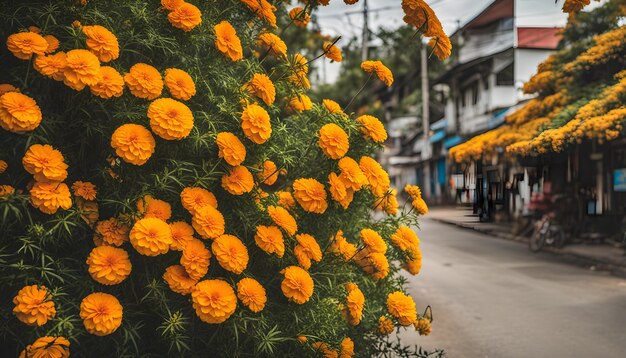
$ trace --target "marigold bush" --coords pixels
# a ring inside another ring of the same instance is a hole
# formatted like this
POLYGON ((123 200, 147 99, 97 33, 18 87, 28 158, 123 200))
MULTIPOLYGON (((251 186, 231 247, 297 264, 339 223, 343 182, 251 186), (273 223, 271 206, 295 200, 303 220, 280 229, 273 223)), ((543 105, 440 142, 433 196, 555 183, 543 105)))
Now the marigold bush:
MULTIPOLYGON (((388 136, 382 122, 372 116, 358 116, 329 98, 318 104, 307 96, 310 61, 342 60, 338 43, 317 36, 316 54, 298 53, 286 38, 304 33, 315 8, 329 1, 309 1, 296 8, 279 1, 231 0, 216 2, 193 0, 37 0, 29 1, 7 0, 0 11, 0 64, 0 261, 0 352, 9 357, 64 357, 197 356, 209 351, 214 356, 268 356, 297 357, 321 354, 333 356, 429 355, 386 338, 398 327, 413 325, 424 334, 431 329, 420 313, 429 304, 406 294, 403 267, 415 275, 422 265, 418 237, 411 229, 428 207, 414 187, 410 189, 412 204, 401 207, 384 168, 374 159, 388 136)), ((372 78, 392 87, 394 70, 372 59, 361 66, 372 78)), ((439 27, 432 30, 429 37, 444 35, 439 27)), ((445 45, 434 54, 445 55, 445 45)))

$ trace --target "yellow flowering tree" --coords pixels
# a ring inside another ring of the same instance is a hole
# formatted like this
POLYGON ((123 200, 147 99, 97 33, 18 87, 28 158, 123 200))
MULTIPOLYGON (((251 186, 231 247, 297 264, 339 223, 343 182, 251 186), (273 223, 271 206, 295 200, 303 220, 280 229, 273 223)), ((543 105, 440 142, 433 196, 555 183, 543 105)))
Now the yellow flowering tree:
MULTIPOLYGON (((397 327, 413 327, 420 335, 430 331, 430 320, 422 314, 428 305, 405 294, 401 269, 418 275, 422 258, 417 234, 411 229, 428 209, 418 187, 407 187, 412 202, 401 210, 388 176, 374 158, 388 135, 376 117, 352 115, 330 100, 314 104, 306 94, 310 62, 316 60, 291 51, 280 36, 303 30, 316 7, 329 1, 308 2, 296 10, 264 0, 194 1, 71 0, 8 1, 2 3, 0 34, 7 45, 0 50, 0 100, 0 268, 0 350, 11 356, 129 356, 239 356, 297 356, 317 354, 340 357, 392 354, 428 356, 429 352, 413 351, 388 337, 397 327)), ((373 80, 392 86, 394 74, 383 63, 372 59, 361 66, 373 80)), ((412 15, 422 9, 426 17, 410 19, 418 34, 428 32, 427 21, 437 26, 436 16, 423 1, 410 2, 412 15)), ((435 54, 445 57, 445 35, 440 28, 431 31, 435 54)), ((341 50, 330 42, 321 45, 319 54, 341 62, 341 50)))

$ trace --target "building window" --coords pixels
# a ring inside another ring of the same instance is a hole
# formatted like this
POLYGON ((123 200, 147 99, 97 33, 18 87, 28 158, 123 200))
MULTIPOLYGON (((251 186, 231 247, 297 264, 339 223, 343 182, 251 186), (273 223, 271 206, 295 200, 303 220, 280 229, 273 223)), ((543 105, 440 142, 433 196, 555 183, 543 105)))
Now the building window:
POLYGON ((496 74, 496 84, 499 86, 513 86, 514 84, 514 73, 513 62, 496 74))

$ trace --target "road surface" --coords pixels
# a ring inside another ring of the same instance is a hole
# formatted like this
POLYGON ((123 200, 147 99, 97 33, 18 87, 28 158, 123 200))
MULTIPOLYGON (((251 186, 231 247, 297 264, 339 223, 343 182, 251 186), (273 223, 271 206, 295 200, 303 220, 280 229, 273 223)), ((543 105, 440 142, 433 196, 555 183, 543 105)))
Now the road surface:
POLYGON ((406 331, 402 336, 403 343, 416 343, 427 349, 440 348, 446 350, 446 357, 483 357, 506 358, 513 357, 626 358, 626 280, 563 262, 557 256, 547 253, 532 254, 525 246, 518 243, 488 237, 473 231, 425 219, 421 223, 422 229, 419 233, 424 260, 421 274, 410 278, 409 291, 415 299, 420 311, 429 303, 433 308, 433 332, 428 336, 418 337, 414 330, 406 331))

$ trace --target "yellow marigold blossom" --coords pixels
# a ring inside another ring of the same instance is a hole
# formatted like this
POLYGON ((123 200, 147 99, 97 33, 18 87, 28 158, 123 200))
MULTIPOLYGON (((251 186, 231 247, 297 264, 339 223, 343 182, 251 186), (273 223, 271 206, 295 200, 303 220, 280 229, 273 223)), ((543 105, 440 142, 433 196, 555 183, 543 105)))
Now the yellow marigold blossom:
POLYGON ((299 341, 299 342, 303 344, 307 342, 308 340, 308 338, 307 337, 303 335, 300 335, 295 338, 299 341))
POLYGON ((14 306, 13 312, 20 321, 28 325, 32 325, 41 326, 45 324, 56 315, 56 310, 54 301, 52 301, 49 289, 44 286, 31 285, 29 286, 25 286, 19 290, 17 294, 13 299, 14 306))
POLYGON ((311 346, 314 350, 319 352, 324 358, 338 358, 339 356, 338 352, 330 347, 327 343, 323 342, 316 342, 311 345, 311 346))
POLYGON ((270 160, 263 161, 262 170, 256 174, 259 181, 267 185, 273 185, 277 181, 279 173, 278 169, 275 163, 270 160))
POLYGON ((336 113, 342 115, 342 116, 346 116, 341 107, 338 103, 330 99, 324 99, 322 102, 323 106, 332 114, 336 113))
POLYGON ((566 13, 578 12, 584 8, 586 6, 590 4, 590 0, 565 0, 565 1, 562 8, 563 12, 566 13))
POLYGON ((347 188, 356 191, 360 190, 363 185, 367 184, 367 179, 365 175, 359 166, 359 165, 353 158, 345 157, 339 160, 338 165, 341 171, 339 177, 346 187, 347 188))
POLYGON ((422 193, 420 187, 416 185, 413 185, 407 184, 404 189, 407 193, 413 199, 421 198, 422 197, 422 193))
POLYGON ((211 206, 217 209, 218 205, 215 195, 211 192, 205 189, 198 187, 185 187, 180 194, 182 206, 193 215, 201 208, 207 205, 211 206))
POLYGON ((359 166, 361 170, 365 176, 372 192, 378 197, 382 196, 388 191, 390 186, 390 182, 389 177, 387 173, 377 161, 370 157, 365 156, 360 159, 359 166))
POLYGON ((307 302, 313 294, 314 287, 314 283, 311 277, 307 271, 297 266, 288 266, 280 272, 285 276, 281 284, 281 289, 283 293, 288 300, 296 303, 297 304, 303 304, 307 302))
POLYGON ((26 171, 33 175, 35 180, 41 182, 59 182, 65 180, 68 174, 67 171, 68 165, 64 162, 64 158, 61 152, 48 145, 34 144, 29 147, 22 159, 22 163, 26 171))
POLYGON ((386 257, 383 253, 374 252, 369 254, 367 258, 373 270, 370 272, 373 279, 378 280, 387 277, 389 273, 389 263, 386 257))
POLYGON ((416 233, 410 228, 406 226, 400 226, 395 233, 391 235, 390 239, 400 250, 404 251, 409 250, 413 250, 418 247, 419 247, 420 241, 416 233))
POLYGON ((92 26, 82 26, 81 29, 83 33, 87 36, 86 44, 90 51, 96 55, 101 62, 108 62, 117 59, 119 56, 119 44, 117 38, 111 31, 100 25, 96 25, 92 26))
POLYGON ((0 174, 4 173, 7 169, 8 167, 8 163, 6 161, 2 160, 0 160, 0 174))
POLYGON ((207 239, 214 239, 223 234, 224 233, 225 225, 224 217, 217 209, 210 205, 205 205, 196 210, 192 217, 192 226, 201 237, 207 239))
POLYGON ((287 209, 293 208, 296 204, 295 200, 290 192, 284 191, 276 191, 278 192, 274 192, 278 195, 278 205, 279 205, 287 209))
POLYGON ((100 69, 101 79, 94 85, 90 86, 91 93, 95 95, 104 99, 108 99, 114 97, 119 97, 123 94, 124 88, 124 80, 122 76, 118 71, 111 67, 107 66, 101 66, 100 69))
POLYGON ((306 89, 307 90, 311 88, 310 82, 308 78, 306 73, 302 72, 297 72, 288 76, 287 80, 292 84, 298 88, 306 89))
POLYGON ((264 33, 259 35, 257 42, 257 45, 267 52, 268 55, 276 57, 281 57, 286 56, 287 52, 287 47, 283 40, 275 34, 269 33, 264 33))
POLYGON ((345 155, 349 148, 349 141, 348 136, 342 128, 332 122, 323 126, 322 127, 319 132, 319 139, 318 143, 325 155, 332 159, 339 159, 345 155))
POLYGON ((36 182, 30 190, 30 200, 32 205, 44 213, 49 214, 55 214, 58 210, 60 208, 67 210, 72 206, 71 194, 69 189, 65 183, 56 183, 36 182))
POLYGON ((355 120, 362 125, 361 131, 366 138, 371 138, 375 143, 380 143, 384 142, 387 138, 387 133, 385 129, 383 124, 376 118, 372 116, 368 115, 362 115, 355 120))
POLYGON ((396 292, 390 293, 387 298, 387 309, 389 313, 398 320, 401 325, 406 326, 413 324, 417 319, 417 315, 415 303, 412 297, 404 294, 403 292, 397 291, 396 292))
POLYGON ((95 226, 94 233, 94 241, 99 241, 103 244, 115 246, 121 246, 125 242, 129 240, 129 234, 130 228, 125 224, 121 222, 115 218, 109 218, 109 219, 97 222, 95 226))
POLYGON ((196 87, 194 82, 191 76, 186 72, 182 70, 175 68, 169 68, 165 70, 165 77, 164 75, 165 84, 169 91, 172 96, 173 97, 180 100, 187 101, 196 94, 196 87))
POLYGON ((278 227, 274 226, 266 226, 260 225, 256 227, 256 232, 254 238, 256 245, 264 251, 269 254, 276 254, 279 258, 283 257, 285 249, 284 241, 282 233, 278 227))
POLYGON ((155 256, 167 253, 173 240, 170 227, 166 222, 160 219, 152 217, 140 219, 135 223, 130 231, 129 237, 132 245, 140 254, 147 256, 155 256))
POLYGON ((191 239, 185 243, 181 256, 180 263, 185 269, 189 277, 197 281, 207 274, 210 263, 211 253, 205 246, 203 242, 197 239, 191 239))
POLYGON ((380 61, 376 60, 377 61, 365 61, 361 63, 361 67, 365 72, 370 74, 374 74, 388 87, 392 86, 393 80, 393 75, 391 71, 380 61))
POLYGON ((96 200, 96 186, 90 182, 77 181, 72 184, 71 188, 75 196, 82 198, 86 200, 96 200))
POLYGON ((163 9, 170 11, 172 11, 183 5, 186 2, 183 0, 161 0, 161 5, 163 9))
POLYGON ((80 316, 83 320, 83 324, 88 332, 97 336, 103 336, 108 335, 114 332, 118 329, 122 322, 123 310, 122 306, 116 297, 107 293, 97 292, 87 296, 81 301, 80 308, 80 316))
POLYGON ((191 131, 194 125, 194 120, 192 112, 184 103, 168 98, 160 98, 153 101, 148 108, 147 115, 150 120, 150 126, 153 132, 163 139, 170 140, 179 140, 187 137, 191 131))
POLYGON ((48 44, 48 46, 45 52, 46 54, 50 54, 55 52, 59 47, 60 43, 58 39, 54 36, 52 35, 45 35, 44 38, 48 44))
POLYGON ((278 206, 268 206, 267 211, 269 215, 273 222, 287 232, 291 236, 295 235, 298 229, 296 220, 293 217, 287 210, 282 207, 278 206))
POLYGON ((380 209, 384 211, 389 215, 396 215, 398 211, 399 205, 397 199, 397 190, 391 188, 391 191, 384 194, 384 196, 378 198, 375 204, 375 208, 380 209))
POLYGON ((425 215, 427 214, 429 210, 427 205, 423 198, 417 198, 412 201, 412 205, 419 215, 425 215))
POLYGON ((343 231, 339 230, 331 239, 331 243, 329 247, 329 251, 333 253, 341 256, 346 262, 352 259, 356 254, 358 250, 356 246, 348 241, 343 235, 343 231))
POLYGON ((383 254, 387 251, 387 247, 385 242, 381 236, 375 230, 365 228, 360 231, 360 239, 368 249, 369 248, 370 252, 379 253, 383 253, 383 254))
POLYGON ((89 266, 88 271, 91 277, 97 282, 104 285, 115 285, 120 283, 126 279, 130 274, 132 269, 132 265, 127 252, 123 249, 110 246, 100 246, 92 249, 86 261, 87 265, 89 266))
POLYGON ((408 24, 413 26, 423 32, 424 36, 431 37, 443 34, 443 28, 440 21, 430 6, 423 0, 402 0, 402 7, 405 14, 404 21, 408 24))
POLYGON ((328 206, 326 199, 327 195, 323 184, 316 180, 311 178, 302 178, 294 181, 292 186, 293 190, 293 194, 296 200, 305 211, 314 213, 323 214, 326 210, 328 206))
POLYGON ((229 165, 233 166, 237 166, 241 164, 245 159, 246 155, 246 149, 242 142, 231 132, 222 132, 217 134, 216 141, 219 150, 218 155, 219 157, 224 159, 229 165))
MULTIPOLYGON (((1 96, 6 93, 11 92, 19 92, 19 89, 18 89, 14 86, 10 84, 0 84, 0 96, 1 96)), ((40 57, 42 56, 37 56, 40 57)))
POLYGON ((81 49, 74 49, 67 52, 65 57, 66 65, 63 71, 63 82, 69 87, 75 90, 79 91, 88 86, 96 85, 101 80, 100 63, 96 55, 87 50, 81 49))
POLYGON ((241 302, 253 312, 257 313, 263 310, 267 301, 267 298, 265 288, 257 281, 251 278, 242 278, 237 284, 237 296, 241 302))
POLYGON ((306 111, 311 109, 313 105, 310 99, 307 95, 302 94, 298 94, 290 99, 287 105, 287 112, 301 112, 306 111))
POLYGON ((346 187, 345 184, 336 173, 331 172, 328 177, 329 191, 331 194, 332 199, 339 203, 346 210, 354 198, 354 190, 346 187))
POLYGON ((5 130, 18 133, 27 131, 31 131, 38 127, 42 119, 42 114, 39 107, 33 98, 17 92, 8 92, 0 96, 0 126, 5 130))
POLYGON ((237 298, 233 289, 226 281, 216 279, 214 280, 204 280, 195 285, 191 293, 192 300, 192 304, 199 318, 206 323, 213 324, 223 323, 235 312, 237 304, 237 298))
POLYGON ((347 337, 342 340, 340 347, 339 358, 350 358, 354 356, 355 355, 354 348, 354 343, 351 338, 347 337))
POLYGON ((449 58, 451 54, 452 46, 450 39, 444 35, 440 35, 430 39, 427 45, 433 49, 433 53, 441 60, 449 58))
POLYGON ((341 62, 342 60, 342 55, 340 49, 331 42, 324 42, 323 46, 322 47, 325 53, 324 56, 330 59, 335 62, 341 62))
POLYGON ((363 310, 365 302, 365 297, 361 291, 355 283, 350 285, 346 285, 346 289, 348 293, 346 300, 346 305, 347 315, 348 321, 350 325, 355 326, 359 324, 362 320, 363 310))
POLYGON ((378 333, 382 334, 383 335, 388 335, 394 332, 394 325, 392 320, 387 317, 383 316, 381 316, 378 321, 377 329, 378 333))
POLYGON ((422 265, 422 257, 421 250, 418 248, 420 247, 416 247, 411 249, 410 253, 411 257, 411 259, 406 262, 403 266, 403 268, 413 275, 418 275, 421 269, 422 265))
POLYGON ((94 200, 86 200, 77 196, 76 201, 76 205, 79 214, 81 218, 91 227, 98 221, 99 217, 99 207, 98 203, 94 200))
POLYGON ((254 179, 250 171, 245 167, 240 165, 235 167, 231 168, 228 173, 223 175, 221 182, 223 188, 228 192, 233 195, 241 195, 250 192, 254 187, 254 179))
POLYGON ((263 144, 270 138, 272 131, 270 120, 270 117, 266 110, 260 106, 255 104, 250 104, 245 107, 241 117, 242 122, 241 125, 244 133, 248 139, 257 144, 263 144))
POLYGON ((171 290, 176 293, 183 295, 187 295, 191 293, 193 289, 197 282, 197 280, 192 279, 188 274, 183 266, 179 265, 173 265, 166 268, 163 278, 166 282, 171 290))
POLYGON ((238 274, 242 273, 245 268, 247 267, 249 258, 247 249, 243 242, 235 236, 226 234, 220 236, 214 240, 211 246, 212 251, 221 267, 228 271, 238 274))
POLYGON ((423 318, 419 318, 414 324, 415 330, 418 331, 419 335, 421 335, 426 336, 430 334, 432 330, 431 325, 431 321, 427 319, 423 318))
POLYGON ((147 218, 157 218, 163 221, 168 221, 171 217, 171 205, 163 200, 156 199, 149 195, 147 195, 137 200, 136 205, 138 211, 142 217, 147 218))
POLYGON ((214 27, 214 29, 216 36, 215 45, 219 52, 220 52, 232 61, 237 61, 243 59, 243 51, 241 42, 234 28, 229 22, 224 20, 214 27))
POLYGON ((164 84, 162 77, 158 70, 152 66, 144 63, 137 63, 130 68, 129 72, 124 75, 124 80, 132 94, 136 97, 151 100, 155 99, 161 95, 164 84))
POLYGON ((308 13, 301 7, 296 7, 292 9, 291 9, 288 14, 290 18, 296 26, 302 28, 306 27, 310 20, 310 17, 308 13))
POLYGON ((187 223, 183 221, 178 221, 169 224, 172 234, 172 243, 169 248, 176 251, 182 251, 184 248, 186 243, 194 239, 194 230, 192 226, 187 223))
POLYGON ((115 149, 117 155, 123 160, 128 163, 136 165, 142 165, 146 163, 154 152, 156 144, 153 135, 144 127, 137 124, 124 124, 116 129, 112 135, 111 140, 111 145, 113 149, 115 149))
POLYGON ((297 234, 296 239, 298 244, 294 248, 294 253, 299 264, 303 268, 308 270, 311 265, 311 261, 320 262, 322 258, 322 254, 321 249, 314 237, 308 234, 297 234))
POLYGON ((254 96, 262 100, 265 104, 269 106, 273 104, 275 100, 276 91, 273 83, 267 75, 263 74, 256 73, 243 87, 251 96, 254 96))
POLYGON ((31 32, 21 32, 8 36, 7 41, 7 47, 12 54, 16 57, 23 60, 30 60, 33 54, 38 55, 44 55, 49 45, 47 41, 39 34, 31 32))
POLYGON ((276 27, 276 17, 274 12, 276 11, 276 7, 274 6, 266 0, 240 0, 247 5, 249 9, 257 15, 259 19, 267 21, 272 27, 276 27))
POLYGON ((196 27, 201 24, 202 20, 202 13, 195 5, 185 2, 179 6, 175 7, 168 15, 168 19, 172 26, 176 28, 182 29, 183 31, 188 32, 192 30, 196 27))
POLYGON ((49 336, 38 337, 35 342, 27 346, 20 354, 18 358, 69 358, 70 354, 69 345, 70 347, 70 342, 66 338, 59 336, 57 337, 49 336))
POLYGON ((66 53, 62 52, 57 53, 52 55, 42 55, 36 56, 33 65, 34 69, 44 76, 51 78, 57 81, 62 81, 64 78, 64 69, 66 65, 66 53))

